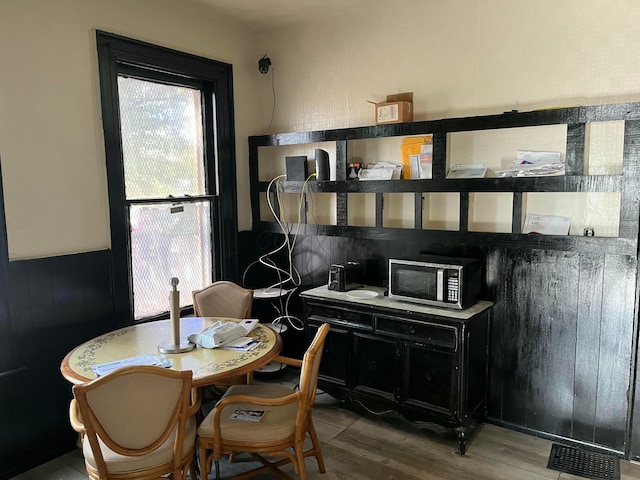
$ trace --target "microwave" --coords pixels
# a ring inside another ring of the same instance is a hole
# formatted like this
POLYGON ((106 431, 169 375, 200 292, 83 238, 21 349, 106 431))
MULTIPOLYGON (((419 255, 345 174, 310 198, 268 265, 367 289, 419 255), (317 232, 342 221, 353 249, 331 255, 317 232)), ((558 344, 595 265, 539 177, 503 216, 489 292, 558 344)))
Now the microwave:
POLYGON ((478 299, 482 283, 482 262, 478 259, 440 256, 426 254, 408 258, 389 258, 388 299, 458 309, 464 309, 475 303, 478 299))

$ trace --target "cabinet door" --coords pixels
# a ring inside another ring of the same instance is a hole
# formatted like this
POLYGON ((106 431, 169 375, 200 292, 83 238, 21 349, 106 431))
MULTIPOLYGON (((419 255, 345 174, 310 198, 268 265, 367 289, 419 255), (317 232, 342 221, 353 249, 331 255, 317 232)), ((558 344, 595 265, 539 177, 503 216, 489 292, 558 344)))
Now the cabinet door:
POLYGON ((452 415, 456 415, 457 381, 457 372, 454 352, 435 349, 433 346, 407 342, 404 345, 404 368, 402 400, 407 403, 431 408, 435 407, 443 410, 452 415))
MULTIPOLYGON (((332 325, 325 340, 321 362, 319 370, 319 379, 342 386, 347 386, 349 359, 349 331, 332 325)), ((314 337, 319 327, 317 324, 309 324, 309 330, 310 340, 314 337)))
POLYGON ((374 393, 383 397, 394 400, 397 394, 399 367, 400 346, 398 341, 379 336, 375 337, 368 335, 354 332, 354 389, 374 393))

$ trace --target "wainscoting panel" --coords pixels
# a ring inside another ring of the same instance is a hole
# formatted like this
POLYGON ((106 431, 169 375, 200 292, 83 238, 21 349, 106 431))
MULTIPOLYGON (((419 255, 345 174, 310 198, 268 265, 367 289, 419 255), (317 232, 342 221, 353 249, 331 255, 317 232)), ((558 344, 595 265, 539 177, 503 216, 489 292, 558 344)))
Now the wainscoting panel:
POLYGON ((59 369, 62 359, 72 348, 89 339, 114 328, 111 281, 111 255, 109 250, 72 255, 10 262, 8 301, 13 328, 12 341, 16 348, 17 364, 15 369, 0 377, 0 447, 0 478, 6 478, 72 449, 77 437, 69 425, 68 404, 72 397, 70 384, 62 376, 59 369))
POLYGON ((488 257, 488 276, 495 306, 492 313, 489 416, 501 423, 604 447, 619 453, 625 452, 631 401, 630 381, 633 377, 635 262, 632 257, 564 252, 501 250, 488 257))
MULTIPOLYGON (((365 282, 372 285, 386 285, 387 258, 425 252, 483 258, 485 266, 485 283, 482 298, 495 302, 491 315, 488 421, 514 429, 571 443, 586 444, 624 456, 629 454, 628 449, 635 364, 634 343, 637 328, 635 316, 636 278, 636 257, 606 253, 515 248, 507 245, 467 244, 451 245, 335 237, 308 236, 298 239, 294 261, 303 278, 302 290, 326 283, 329 264, 352 260, 367 264, 365 282)), ((250 235, 246 233, 245 241, 251 245, 250 235)))

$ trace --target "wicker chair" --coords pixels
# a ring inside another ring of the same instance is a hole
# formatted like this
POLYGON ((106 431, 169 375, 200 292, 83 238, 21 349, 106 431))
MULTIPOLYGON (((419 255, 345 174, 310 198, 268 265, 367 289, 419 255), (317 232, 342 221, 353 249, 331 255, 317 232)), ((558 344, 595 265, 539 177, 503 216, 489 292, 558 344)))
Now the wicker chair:
POLYGON ((216 317, 248 318, 251 314, 253 301, 253 290, 246 289, 230 281, 218 281, 202 289, 193 292, 193 300, 194 312, 195 316, 216 317))
POLYGON ((85 384, 80 384, 73 387, 74 398, 70 406, 70 419, 73 428, 81 434, 85 464, 90 480, 140 480, 155 479, 172 473, 172 478, 184 480, 189 469, 195 479, 195 457, 196 423, 194 415, 199 409, 200 401, 194 389, 192 394, 192 371, 177 371, 154 366, 131 366, 119 369, 85 384))
MULTIPOLYGON (((250 317, 253 303, 253 290, 243 288, 233 282, 227 281, 218 281, 200 290, 194 291, 192 295, 195 316, 212 317, 225 317, 242 319, 250 317)), ((248 374, 230 378, 222 382, 215 384, 214 387, 225 388, 231 385, 240 384, 251 384, 253 380, 253 371, 248 374)))
POLYGON ((244 452, 252 452, 263 465, 251 471, 232 477, 233 479, 250 478, 264 470, 275 469, 287 464, 292 463, 296 472, 301 480, 306 480, 305 457, 315 456, 321 474, 325 472, 325 468, 320 445, 313 423, 312 410, 315 399, 319 368, 325 339, 330 327, 324 323, 318 330, 302 361, 283 357, 275 358, 283 363, 301 367, 299 386, 297 391, 278 385, 237 385, 230 388, 200 425, 198 429, 199 457, 202 478, 207 478, 214 460, 216 468, 216 479, 220 478, 219 461, 223 455, 244 452), (250 409, 265 411, 259 422, 245 421, 231 418, 236 409, 250 409), (259 454, 284 457, 280 460, 270 462, 259 454), (304 452, 303 444, 308 434, 313 446, 304 452))

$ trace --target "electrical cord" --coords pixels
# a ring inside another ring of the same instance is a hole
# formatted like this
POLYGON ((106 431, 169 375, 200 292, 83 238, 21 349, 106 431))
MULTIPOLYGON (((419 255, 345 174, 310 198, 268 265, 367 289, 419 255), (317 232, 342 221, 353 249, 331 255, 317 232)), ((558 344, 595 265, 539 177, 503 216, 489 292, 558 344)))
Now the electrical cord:
POLYGON ((275 79, 275 68, 271 63, 272 89, 272 95, 273 101, 271 118, 269 124, 267 128, 263 133, 264 134, 268 134, 271 129, 273 121, 275 116, 276 106, 276 102, 275 79))
POLYGON ((382 416, 390 414, 396 414, 397 412, 393 410, 376 411, 372 410, 366 406, 359 400, 349 397, 348 400, 350 402, 355 403, 361 406, 364 410, 373 415, 380 416, 382 416))
POLYGON ((287 175, 280 175, 275 177, 270 181, 266 191, 266 197, 269 208, 273 216, 283 233, 284 239, 282 243, 272 251, 262 255, 255 261, 248 265, 243 273, 242 280, 244 286, 247 273, 254 265, 260 264, 276 272, 278 281, 265 289, 279 289, 279 316, 272 321, 272 325, 280 325, 286 322, 295 330, 304 331, 304 322, 299 318, 289 313, 289 304, 293 294, 302 283, 302 278, 293 261, 293 253, 300 229, 301 223, 301 211, 308 182, 317 175, 313 173, 308 176, 303 184, 298 203, 297 222, 295 233, 291 240, 291 231, 285 226, 286 212, 280 195, 283 191, 282 181, 287 175), (286 248, 288 269, 280 268, 271 257, 286 248), (275 184, 275 196, 280 206, 280 215, 276 214, 271 198, 271 191, 275 184), (289 284, 294 288, 286 288, 289 284))

